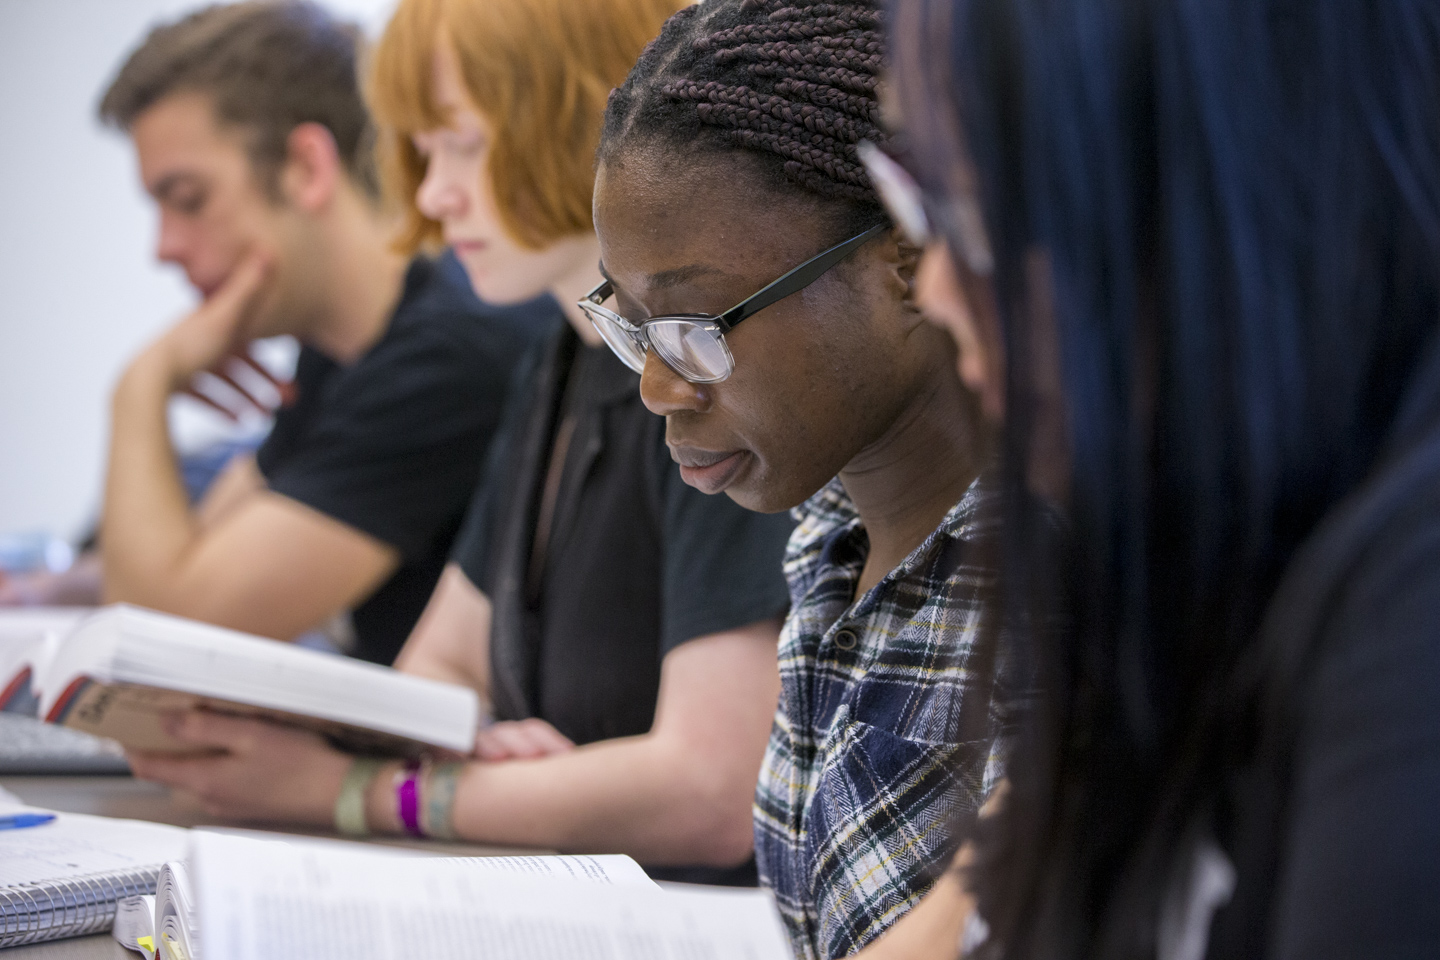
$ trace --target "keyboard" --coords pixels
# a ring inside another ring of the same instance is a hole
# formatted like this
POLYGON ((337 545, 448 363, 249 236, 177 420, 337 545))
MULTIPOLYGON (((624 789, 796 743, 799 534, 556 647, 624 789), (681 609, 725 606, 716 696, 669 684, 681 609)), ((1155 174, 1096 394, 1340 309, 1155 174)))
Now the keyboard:
POLYGON ((61 775, 126 774, 130 772, 120 747, 115 742, 99 738, 18 714, 0 713, 0 775, 61 775))

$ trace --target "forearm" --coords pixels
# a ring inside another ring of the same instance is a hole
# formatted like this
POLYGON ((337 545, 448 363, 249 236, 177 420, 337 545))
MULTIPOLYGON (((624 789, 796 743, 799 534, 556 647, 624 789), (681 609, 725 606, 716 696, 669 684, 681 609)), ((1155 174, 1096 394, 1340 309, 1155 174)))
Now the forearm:
POLYGON ((176 386, 161 354, 152 348, 134 361, 121 378, 112 398, 112 433, 100 540, 104 566, 104 594, 107 601, 125 601, 161 606, 185 554, 199 532, 193 516, 168 433, 167 402, 176 386))
MULTIPOLYGON (((729 866, 743 862, 751 852, 751 798, 757 770, 730 770, 701 748, 651 735, 602 741, 538 760, 468 763, 458 785, 453 821, 458 834, 473 842, 555 849, 568 852, 623 852, 649 864, 703 864, 729 866)), ((393 781, 398 764, 385 769, 371 786, 367 809, 371 829, 400 832, 393 781)))
POLYGON ((492 613, 490 601, 469 579, 460 567, 452 562, 446 566, 426 607, 394 663, 395 669, 414 675, 470 687, 481 696, 485 713, 490 711, 488 684, 489 637, 492 613))

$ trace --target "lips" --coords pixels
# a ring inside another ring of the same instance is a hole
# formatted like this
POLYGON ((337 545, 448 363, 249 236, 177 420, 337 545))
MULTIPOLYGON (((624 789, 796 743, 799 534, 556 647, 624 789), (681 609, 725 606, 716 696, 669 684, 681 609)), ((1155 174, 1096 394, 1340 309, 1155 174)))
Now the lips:
POLYGON ((719 493, 731 485, 749 460, 749 453, 743 450, 729 451, 714 451, 684 446, 670 446, 671 455, 678 465, 682 479, 687 484, 709 494, 719 493))

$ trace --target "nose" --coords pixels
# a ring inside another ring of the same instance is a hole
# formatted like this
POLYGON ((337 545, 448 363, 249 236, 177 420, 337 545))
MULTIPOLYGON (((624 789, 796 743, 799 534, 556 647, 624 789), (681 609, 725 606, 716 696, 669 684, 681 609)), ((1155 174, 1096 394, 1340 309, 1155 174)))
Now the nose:
POLYGON ((462 216, 464 211, 465 194, 450 174, 441 155, 437 153, 431 156, 427 164, 425 175, 416 193, 416 207, 427 218, 437 222, 462 216))
POLYGON ((676 373, 650 350, 647 354, 640 385, 642 400, 649 411, 662 416, 683 411, 703 412, 710 407, 710 384, 692 384, 676 373))
POLYGON ((186 252, 189 245, 184 228, 176 222, 174 217, 162 212, 158 232, 155 255, 157 260, 163 263, 173 263, 183 267, 186 252))

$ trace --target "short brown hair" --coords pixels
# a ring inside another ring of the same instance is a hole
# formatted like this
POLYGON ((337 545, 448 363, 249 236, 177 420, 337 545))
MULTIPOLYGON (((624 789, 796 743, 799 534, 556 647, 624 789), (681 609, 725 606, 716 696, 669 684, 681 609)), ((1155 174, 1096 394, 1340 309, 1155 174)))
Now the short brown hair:
POLYGON ((250 158, 261 180, 272 192, 287 154, 287 138, 297 125, 312 122, 325 126, 333 136, 340 158, 352 180, 370 197, 379 195, 373 160, 373 133, 359 88, 358 62, 363 50, 363 37, 357 25, 337 19, 317 5, 303 0, 252 0, 242 3, 210 6, 152 30, 119 70, 98 107, 101 120, 127 132, 141 114, 171 94, 194 92, 210 96, 218 121, 246 131, 250 158))
POLYGON ((595 155, 607 97, 618 86, 665 20, 690 0, 402 0, 376 50, 367 92, 378 126, 382 181, 387 195, 407 213, 399 244, 406 251, 440 240, 440 227, 417 209, 414 198, 427 167, 410 140, 411 134, 444 126, 449 121, 432 96, 432 63, 442 37, 453 46, 469 97, 495 130, 489 165, 497 207, 506 230, 522 245, 537 249, 560 238, 594 229, 591 210, 595 155))

